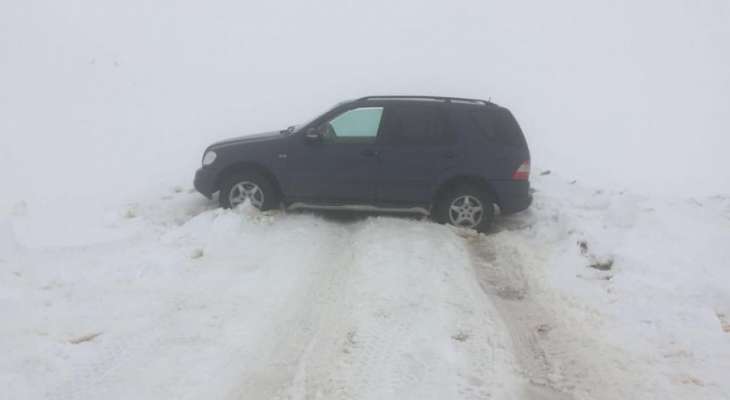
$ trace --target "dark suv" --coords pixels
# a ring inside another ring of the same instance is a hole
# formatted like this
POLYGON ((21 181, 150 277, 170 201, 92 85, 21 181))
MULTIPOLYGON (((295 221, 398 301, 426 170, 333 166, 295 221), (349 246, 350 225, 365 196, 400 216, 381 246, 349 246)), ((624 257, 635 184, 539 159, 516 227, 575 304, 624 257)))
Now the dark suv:
POLYGON ((532 201, 529 184, 530 155, 522 130, 509 110, 485 100, 421 96, 371 96, 341 103, 307 123, 278 132, 246 136, 215 143, 207 148, 194 182, 196 189, 208 198, 218 191, 221 207, 233 207, 247 200, 254 206, 263 210, 284 206, 288 208, 339 209, 397 212, 421 212, 440 222, 482 230, 486 229, 495 217, 495 204, 503 215, 526 209, 532 201))

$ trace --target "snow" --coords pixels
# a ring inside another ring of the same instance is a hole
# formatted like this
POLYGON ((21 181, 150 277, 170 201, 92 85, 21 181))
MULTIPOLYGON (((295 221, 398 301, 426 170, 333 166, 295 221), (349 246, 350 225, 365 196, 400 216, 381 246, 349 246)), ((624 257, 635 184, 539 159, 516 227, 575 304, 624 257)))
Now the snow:
POLYGON ((619 1, 602 4, 565 0, 551 2, 433 1, 212 2, 10 1, 0 3, 0 319, 0 397, 12 399, 182 398, 333 399, 730 399, 730 263, 730 164, 727 157, 730 98, 730 4, 724 1, 619 1), (365 216, 220 210, 189 187, 206 145, 220 139, 282 128, 310 118, 341 100, 380 94, 428 94, 491 99, 514 110, 531 146, 535 203, 527 212, 500 219, 492 232, 483 236, 410 217, 365 216))
POLYGON ((132 206, 122 205, 97 212, 97 227, 90 222, 57 236, 48 234, 47 210, 24 206, 3 220, 0 263, 0 311, 7 322, 0 331, 0 380, 9 398, 42 399, 128 398, 387 398, 618 399, 622 398, 725 399, 730 392, 725 373, 730 367, 730 347, 727 317, 730 310, 727 234, 730 230, 730 196, 680 199, 595 189, 554 174, 534 177, 536 204, 526 213, 504 218, 488 236, 411 218, 270 212, 261 213, 247 205, 235 210, 221 210, 197 194, 176 188, 132 206), (589 268, 594 259, 613 259, 608 272, 589 268))
MULTIPOLYGON (((511 382, 518 380, 507 334, 472 275, 465 245, 449 228, 431 223, 385 218, 339 222, 306 215, 262 214, 248 207, 234 211, 205 210, 198 195, 182 193, 167 201, 185 209, 186 221, 167 220, 155 206, 139 208, 139 216, 116 223, 139 228, 126 238, 111 237, 108 242, 75 246, 38 247, 29 231, 18 255, 2 264, 5 312, 14 322, 2 329, 4 358, 0 371, 9 398, 121 398, 132 395, 136 398, 304 398, 304 394, 328 397, 391 398, 464 398, 477 394, 503 397, 515 389, 511 382), (96 338, 77 344, 71 342, 94 334, 96 338)), ((12 225, 23 225, 28 217, 12 218, 12 225)))
POLYGON ((730 251, 726 244, 730 233, 730 196, 718 196, 695 198, 662 198, 639 196, 624 192, 590 190, 559 182, 549 182, 552 193, 560 192, 562 199, 553 197, 545 211, 556 217, 552 223, 535 224, 539 237, 545 237, 549 229, 567 239, 557 247, 555 258, 544 266, 554 271, 548 279, 562 293, 569 293, 587 312, 600 314, 600 329, 607 342, 627 353, 629 364, 645 378, 653 396, 664 398, 727 398, 729 394, 725 372, 730 366, 727 332, 722 329, 722 319, 730 305, 728 259, 730 251), (580 240, 587 241, 589 254, 615 260, 610 272, 595 271, 585 267, 590 262, 576 252, 575 243, 580 240))
MULTIPOLYGON (((543 347, 565 352, 565 337, 575 341, 569 360, 586 363, 582 367, 601 365, 597 373, 606 374, 597 380, 583 376, 578 383, 570 382, 588 398, 600 398, 591 384, 600 385, 615 384, 603 398, 727 398, 730 394, 725 372, 730 366, 730 344, 723 324, 730 302, 727 284, 730 280, 727 262, 730 251, 726 245, 730 228, 730 196, 722 195, 698 198, 683 198, 641 195, 626 191, 598 189, 554 174, 534 178, 537 187, 536 202, 529 213, 503 222, 505 229, 484 239, 485 244, 493 242, 505 264, 521 266, 524 285, 536 294, 537 301, 554 316, 559 316, 557 329, 551 329, 543 347), (597 260, 614 260, 609 272, 588 267, 597 260), (586 243, 587 251, 581 252, 580 242, 586 243), (583 353, 583 360, 573 358, 583 353), (583 350, 574 348, 580 343, 583 350)), ((562 373, 577 373, 582 371, 560 365, 563 353, 551 367, 562 373)))

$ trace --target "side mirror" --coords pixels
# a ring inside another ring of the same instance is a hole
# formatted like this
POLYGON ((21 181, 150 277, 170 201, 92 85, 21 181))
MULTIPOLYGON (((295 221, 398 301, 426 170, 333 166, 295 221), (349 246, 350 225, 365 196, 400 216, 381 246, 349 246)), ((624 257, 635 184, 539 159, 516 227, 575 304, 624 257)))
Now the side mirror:
POLYGON ((322 139, 322 135, 314 128, 310 128, 305 132, 304 137, 307 142, 320 142, 322 139))

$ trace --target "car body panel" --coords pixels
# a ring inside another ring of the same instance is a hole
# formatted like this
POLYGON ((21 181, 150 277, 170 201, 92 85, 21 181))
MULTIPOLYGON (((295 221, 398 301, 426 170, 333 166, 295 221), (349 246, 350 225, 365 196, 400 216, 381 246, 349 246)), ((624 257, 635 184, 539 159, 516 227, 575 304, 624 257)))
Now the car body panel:
POLYGON ((298 129, 239 137, 214 143, 206 149, 217 153, 215 162, 198 170, 194 181, 196 189, 209 198, 219 189, 222 177, 236 168, 257 168, 267 171, 276 182, 285 203, 301 202, 331 206, 339 204, 371 205, 403 207, 430 207, 439 188, 455 179, 468 178, 484 182, 495 195, 496 201, 503 213, 517 212, 528 207, 532 200, 529 181, 512 180, 512 173, 531 156, 526 145, 501 143, 474 132, 476 128, 470 116, 472 112, 488 112, 507 122, 524 139, 518 125, 507 109, 488 102, 481 104, 458 104, 449 101, 433 102, 428 105, 430 112, 443 113, 445 131, 455 139, 448 143, 412 146, 398 145, 388 140, 395 124, 390 123, 389 115, 401 105, 412 104, 412 100, 384 99, 360 100, 342 103, 298 129), (342 113, 358 107, 384 107, 384 112, 377 138, 369 143, 329 143, 313 141, 306 138, 307 132, 342 113))
POLYGON ((378 146, 378 178, 376 184, 376 198, 378 202, 390 204, 426 204, 430 203, 435 189, 443 177, 457 174, 458 169, 463 160, 462 143, 449 124, 447 112, 437 104, 428 105, 428 112, 437 114, 439 119, 444 126, 445 135, 451 138, 451 141, 443 143, 425 143, 414 145, 394 143, 391 137, 398 128, 393 122, 392 116, 397 112, 398 107, 403 105, 393 101, 386 110, 385 125, 378 146))
POLYGON ((375 155, 375 144, 346 143, 310 143, 295 135, 290 144, 286 159, 287 171, 281 178, 282 184, 286 196, 293 199, 308 200, 324 199, 330 201, 356 201, 372 202, 374 198, 374 188, 373 183, 376 177, 378 161, 375 155))

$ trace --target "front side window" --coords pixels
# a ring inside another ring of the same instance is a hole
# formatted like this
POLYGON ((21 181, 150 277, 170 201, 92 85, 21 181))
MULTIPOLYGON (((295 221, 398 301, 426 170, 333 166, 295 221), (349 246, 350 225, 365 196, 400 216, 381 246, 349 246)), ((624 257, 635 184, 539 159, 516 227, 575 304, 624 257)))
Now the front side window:
POLYGON ((347 111, 339 115, 324 125, 323 138, 328 141, 334 141, 343 142, 352 141, 359 142, 363 141, 370 142, 374 141, 379 130, 383 112, 383 107, 362 107, 347 111))

